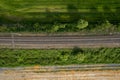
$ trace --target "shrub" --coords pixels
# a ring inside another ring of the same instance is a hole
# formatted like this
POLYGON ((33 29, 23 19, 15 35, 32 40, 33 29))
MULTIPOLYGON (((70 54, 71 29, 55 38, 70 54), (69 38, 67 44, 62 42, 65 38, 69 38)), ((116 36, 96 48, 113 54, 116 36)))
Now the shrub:
POLYGON ((34 30, 37 32, 38 32, 40 27, 39 23, 35 23, 33 26, 34 30))
POLYGON ((6 32, 10 30, 5 26, 0 26, 0 32, 6 32))
POLYGON ((79 29, 83 29, 87 27, 88 26, 88 22, 82 19, 80 19, 79 21, 78 19, 77 26, 75 26, 79 29))
POLYGON ((58 31, 60 26, 56 23, 52 26, 51 32, 57 32, 58 31))

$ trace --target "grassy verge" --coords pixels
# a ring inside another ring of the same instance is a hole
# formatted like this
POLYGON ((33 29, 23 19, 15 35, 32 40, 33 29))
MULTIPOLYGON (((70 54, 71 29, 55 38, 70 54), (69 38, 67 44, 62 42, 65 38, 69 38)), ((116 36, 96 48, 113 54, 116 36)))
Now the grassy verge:
POLYGON ((0 66, 3 67, 8 66, 6 67, 19 66, 40 65, 62 65, 79 64, 103 64, 108 63, 106 64, 113 63, 120 63, 120 48, 103 48, 89 49, 85 49, 75 48, 73 49, 69 49, 53 50, 43 50, 33 49, 29 50, 19 49, 0 49, 0 66))

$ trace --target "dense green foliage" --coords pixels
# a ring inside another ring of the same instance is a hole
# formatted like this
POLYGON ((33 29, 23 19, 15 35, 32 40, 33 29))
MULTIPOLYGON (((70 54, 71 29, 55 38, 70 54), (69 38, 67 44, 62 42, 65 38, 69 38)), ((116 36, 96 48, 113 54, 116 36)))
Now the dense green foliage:
POLYGON ((57 33, 62 32, 78 32, 86 34, 87 33, 107 34, 116 32, 120 32, 120 25, 118 24, 119 25, 115 25, 111 24, 108 20, 103 21, 102 23, 93 25, 89 25, 89 22, 79 19, 81 20, 79 20, 75 23, 60 23, 56 22, 52 24, 43 24, 39 23, 24 25, 26 24, 19 24, 19 23, 11 25, 4 25, 0 26, 0 32, 26 32, 24 33, 28 32, 43 33, 54 33, 59 32, 57 33))
POLYGON ((120 48, 107 48, 87 49, 83 49, 75 47, 74 49, 69 49, 53 50, 41 50, 35 49, 31 50, 17 49, 0 49, 0 65, 1 67, 6 66, 20 66, 37 65, 62 65, 79 64, 97 64, 101 63, 99 64, 110 63, 120 63, 120 48))
MULTIPOLYGON (((23 31, 30 32, 70 32, 81 31, 81 29, 86 28, 89 30, 89 29, 93 29, 96 28, 102 31, 103 28, 106 29, 106 25, 105 28, 103 26, 103 24, 101 28, 101 24, 106 20, 108 20, 111 24, 118 25, 120 20, 120 0, 79 0, 0 0, 0 32, 21 32, 19 31, 25 32, 23 31), (82 21, 87 21, 83 23, 82 22, 82 21)), ((113 28, 109 28, 109 30, 114 29, 114 27, 113 28)), ((118 29, 117 26, 115 28, 118 29)))

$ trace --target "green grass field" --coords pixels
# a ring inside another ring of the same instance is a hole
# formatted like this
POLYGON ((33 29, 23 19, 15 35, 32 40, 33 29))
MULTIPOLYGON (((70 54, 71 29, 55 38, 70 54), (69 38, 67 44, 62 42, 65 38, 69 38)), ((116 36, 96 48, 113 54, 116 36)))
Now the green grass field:
MULTIPOLYGON (((59 9, 62 13, 62 9, 67 9, 68 5, 74 5, 73 6, 76 7, 78 9, 90 9, 94 7, 95 7, 99 10, 97 11, 104 11, 104 8, 107 7, 111 9, 111 11, 115 12, 113 11, 115 11, 114 9, 118 7, 119 7, 119 5, 120 1, 118 0, 111 1, 107 0, 100 0, 102 1, 98 0, 84 0, 86 1, 80 0, 56 0, 58 1, 54 0, 34 0, 36 1, 32 0, 25 0, 27 1, 21 0, 0 0, 1 3, 0 6, 6 9, 13 11, 19 11, 26 12, 31 10, 33 12, 32 10, 36 10, 38 12, 43 12, 38 10, 42 9, 45 10, 46 8, 52 12, 51 10, 54 9, 59 9)), ((71 7, 72 10, 72 6, 71 7)), ((53 11, 54 13, 54 10, 53 11)))
MULTIPOLYGON (((77 22, 81 19, 86 21, 89 23, 87 28, 85 29, 89 30, 92 29, 93 31, 100 32, 95 30, 100 28, 101 31, 106 30, 104 31, 108 31, 104 26, 105 25, 101 26, 106 21, 110 21, 108 22, 112 24, 115 26, 110 26, 109 32, 107 33, 114 32, 119 31, 120 29, 120 6, 120 1, 118 0, 111 1, 109 0, 68 0, 34 0, 0 0, 0 32, 76 32, 80 31, 77 27, 76 29, 77 22), (117 30, 112 30, 115 29, 117 30), (37 23, 37 27, 36 25, 37 23)), ((89 31, 84 30, 87 32, 89 31)))
POLYGON ((25 18, 31 19, 36 19, 44 22, 49 21, 47 22, 57 20, 62 22, 69 21, 77 20, 79 18, 83 18, 89 21, 93 21, 93 22, 98 19, 102 17, 112 21, 117 21, 117 20, 120 16, 117 15, 119 10, 120 2, 119 0, 109 1, 111 0, 84 0, 86 1, 80 0, 47 0, 25 0, 0 0, 0 11, 2 16, 1 17, 4 15, 5 18, 12 19, 16 19, 14 20, 19 21, 25 18), (50 20, 47 18, 51 18, 50 20))

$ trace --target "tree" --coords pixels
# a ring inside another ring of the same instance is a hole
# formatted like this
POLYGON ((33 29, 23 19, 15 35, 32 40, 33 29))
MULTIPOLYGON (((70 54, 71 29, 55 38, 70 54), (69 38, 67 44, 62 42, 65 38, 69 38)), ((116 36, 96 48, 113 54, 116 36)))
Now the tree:
POLYGON ((52 27, 51 32, 55 32, 59 31, 59 29, 63 28, 63 30, 66 26, 66 24, 62 24, 57 22, 55 22, 52 27))
POLYGON ((83 29, 87 27, 88 26, 88 22, 82 19, 80 19, 79 21, 78 19, 77 26, 75 26, 79 29, 83 29))
POLYGON ((34 30, 37 32, 38 31, 40 27, 39 23, 35 23, 33 26, 34 30))
POLYGON ((107 20, 105 20, 101 25, 102 28, 109 28, 114 26, 107 20))

